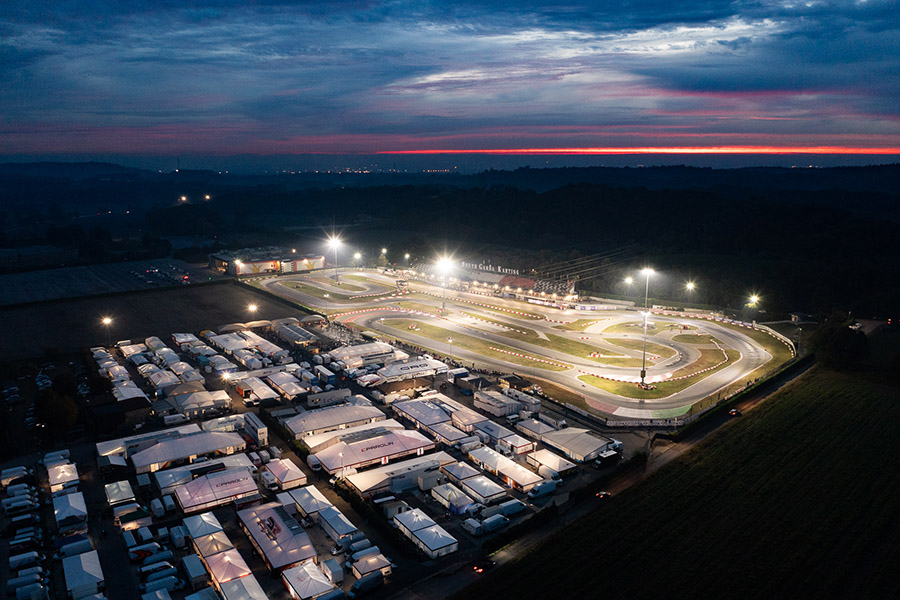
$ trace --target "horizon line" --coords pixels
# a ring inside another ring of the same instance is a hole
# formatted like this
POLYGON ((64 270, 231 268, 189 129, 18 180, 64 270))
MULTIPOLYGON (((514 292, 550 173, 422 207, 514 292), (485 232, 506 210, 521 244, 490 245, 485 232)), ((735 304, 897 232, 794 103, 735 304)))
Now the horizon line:
POLYGON ((885 147, 871 148, 828 146, 807 146, 785 147, 763 146, 703 146, 699 147, 613 147, 581 148, 513 148, 491 149, 447 149, 387 150, 375 152, 378 156, 391 154, 412 155, 483 154, 490 155, 619 155, 642 154, 669 154, 678 155, 707 154, 780 155, 803 154, 866 155, 900 155, 900 147, 885 147))

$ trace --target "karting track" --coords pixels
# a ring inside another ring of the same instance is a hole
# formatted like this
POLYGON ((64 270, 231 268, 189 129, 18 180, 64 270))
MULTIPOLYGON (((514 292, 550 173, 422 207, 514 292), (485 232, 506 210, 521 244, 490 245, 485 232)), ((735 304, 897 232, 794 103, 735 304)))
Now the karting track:
POLYGON ((643 327, 619 327, 617 332, 603 332, 619 324, 641 322, 642 316, 634 310, 600 311, 561 310, 498 297, 446 290, 447 316, 440 316, 443 289, 423 282, 409 281, 409 295, 397 295, 395 278, 360 270, 340 270, 340 280, 353 288, 333 284, 331 269, 326 274, 281 276, 253 282, 265 290, 328 313, 333 320, 379 332, 483 369, 537 376, 576 391, 596 411, 626 418, 657 418, 663 410, 670 417, 688 410, 689 406, 736 382, 748 379, 750 373, 773 358, 758 342, 734 329, 704 320, 651 315, 657 334, 648 336, 649 349, 663 346, 660 357, 647 350, 647 383, 670 379, 679 368, 691 374, 697 370, 689 367, 701 358, 701 349, 719 353, 714 344, 694 344, 670 339, 677 334, 707 334, 717 339, 721 348, 738 351, 741 355, 709 373, 691 376, 696 382, 666 397, 657 399, 632 399, 582 382, 578 377, 587 374, 624 381, 639 381, 643 327), (558 329, 562 324, 588 319, 597 320, 582 331, 558 329), (620 346, 609 340, 630 340, 634 348, 620 346), (537 359, 513 358, 509 351, 537 359), (694 328, 689 331, 679 331, 680 323, 694 328), (548 362, 559 366, 552 370, 545 367, 548 362), (586 350, 591 350, 599 356, 592 359, 586 350))

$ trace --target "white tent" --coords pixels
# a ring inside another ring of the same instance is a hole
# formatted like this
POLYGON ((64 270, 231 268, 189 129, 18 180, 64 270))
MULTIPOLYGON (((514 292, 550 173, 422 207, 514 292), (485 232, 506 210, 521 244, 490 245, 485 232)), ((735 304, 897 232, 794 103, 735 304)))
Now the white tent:
POLYGON ((283 571, 282 576, 285 585, 293 598, 299 600, 311 599, 331 591, 336 588, 313 563, 309 562, 302 565, 283 571))
POLYGON ((241 578, 251 574, 249 567, 236 549, 230 549, 230 550, 206 557, 205 560, 207 567, 212 577, 217 583, 221 584, 232 580, 241 578))
POLYGON ((218 532, 223 531, 223 527, 212 512, 209 512, 201 514, 187 517, 184 520, 184 524, 193 540, 203 536, 218 532))
POLYGON ((393 519, 402 533, 406 536, 411 538, 411 534, 419 529, 433 526, 437 524, 426 514, 421 509, 415 508, 414 509, 394 515, 393 519))
POLYGON ((269 462, 266 467, 275 477, 281 490, 288 490, 307 484, 307 477, 300 468, 289 459, 276 459, 269 462))
POLYGON ((156 444, 130 456, 137 473, 152 472, 171 465, 168 464, 199 456, 216 453, 225 454, 230 454, 236 451, 241 451, 247 446, 240 434, 223 432, 201 432, 194 434, 172 439, 163 440, 156 444))
POLYGON ((473 504, 473 499, 451 483, 435 486, 431 491, 431 495, 441 504, 447 508, 454 514, 462 514, 469 505, 473 504))
POLYGON ((88 515, 84 495, 80 492, 61 496, 53 499, 53 505, 54 515, 57 525, 61 526, 65 524, 81 522, 86 520, 88 515))
POLYGON ((77 600, 99 593, 104 582, 104 578, 97 551, 93 550, 80 554, 64 558, 62 562, 67 591, 70 598, 77 600))
POLYGON ((458 549, 458 541, 439 525, 433 525, 433 526, 416 530, 413 534, 417 546, 424 551, 429 558, 434 558, 454 552, 458 549))
POLYGON ((127 502, 131 502, 135 500, 135 496, 129 480, 124 480, 107 484, 104 487, 108 503, 111 506, 127 502))
POLYGON ((237 468, 208 474, 176 488, 175 493, 177 501, 185 513, 209 509, 245 497, 259 493, 259 488, 250 471, 245 468, 237 468))
POLYGON ((254 547, 263 557, 270 570, 274 572, 294 566, 305 561, 315 559, 316 552, 309 537, 296 521, 277 503, 269 503, 239 511, 237 515, 244 529, 250 537, 254 547))
POLYGON ((48 475, 51 492, 56 492, 71 486, 79 481, 79 476, 77 470, 76 465, 71 463, 65 463, 52 466, 48 471, 48 475))
POLYGON ((339 543, 343 538, 351 535, 357 532, 358 528, 349 521, 346 516, 333 506, 330 506, 318 512, 318 522, 332 540, 339 543))
POLYGON ((301 515, 305 517, 311 515, 315 515, 325 508, 333 506, 331 502, 325 498, 315 486, 310 485, 302 488, 291 490, 290 495, 294 500, 301 515))
POLYGON ((435 447, 434 441, 415 430, 389 430, 380 435, 348 443, 341 441, 315 454, 324 469, 331 474, 338 473, 351 468, 360 468, 374 464, 385 464, 390 460, 413 454, 421 456, 427 451, 435 447))
POLYGON ((353 574, 357 579, 376 571, 381 571, 384 576, 390 575, 392 567, 392 563, 383 554, 380 553, 376 554, 370 554, 363 557, 351 565, 353 574))
POLYGON ((503 487, 495 483, 483 475, 469 478, 461 482, 462 490, 474 499, 479 502, 486 505, 504 499, 507 495, 503 487))
POLYGON ((227 535, 222 530, 202 537, 192 538, 194 546, 198 554, 202 557, 206 557, 210 556, 233 549, 234 547, 227 535))
POLYGON ((253 574, 220 584, 219 588, 224 600, 269 600, 267 596, 253 574))
POLYGON ((448 478, 457 483, 460 483, 464 480, 479 475, 479 471, 467 463, 461 461, 453 464, 447 465, 442 467, 442 471, 448 476, 448 478))

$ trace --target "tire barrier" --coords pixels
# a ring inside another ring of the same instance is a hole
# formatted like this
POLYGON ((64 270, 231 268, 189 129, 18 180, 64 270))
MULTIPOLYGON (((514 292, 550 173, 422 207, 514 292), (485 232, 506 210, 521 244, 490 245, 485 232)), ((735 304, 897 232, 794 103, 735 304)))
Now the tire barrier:
POLYGON ((572 365, 565 364, 547 360, 519 353, 505 350, 491 346, 489 346, 489 349, 502 353, 519 357, 534 361, 556 366, 567 369, 573 369, 572 365))

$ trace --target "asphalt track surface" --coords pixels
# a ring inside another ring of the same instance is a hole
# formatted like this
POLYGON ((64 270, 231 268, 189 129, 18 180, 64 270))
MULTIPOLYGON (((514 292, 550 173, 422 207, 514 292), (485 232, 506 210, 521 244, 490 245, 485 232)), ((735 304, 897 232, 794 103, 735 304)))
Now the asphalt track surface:
MULTIPOLYGON (((722 347, 740 351, 739 360, 714 371, 688 387, 665 398, 641 400, 623 397, 581 382, 578 378, 583 372, 620 379, 638 380, 640 368, 607 365, 502 335, 502 327, 461 315, 460 310, 516 328, 532 329, 541 337, 551 334, 594 346, 597 350, 639 359, 642 352, 610 344, 599 333, 618 323, 639 321, 642 317, 634 311, 599 311, 561 310, 490 296, 446 290, 448 316, 444 318, 410 310, 398 311, 396 303, 405 297, 391 297, 396 278, 370 272, 341 270, 340 277, 364 291, 349 291, 323 281, 323 277, 291 276, 266 279, 260 282, 264 289, 308 306, 339 314, 333 318, 344 323, 351 323, 404 340, 417 346, 473 364, 482 369, 538 376, 580 393, 594 409, 620 417, 639 419, 658 418, 661 411, 677 411, 714 394, 734 383, 749 379, 750 373, 773 358, 757 342, 740 332, 704 320, 690 320, 691 333, 709 334, 719 340, 722 347), (513 363, 494 356, 486 356, 443 341, 437 341, 406 329, 398 329, 384 324, 382 320, 400 319, 417 321, 447 330, 449 335, 465 335, 515 349, 523 354, 574 366, 564 371, 555 371, 513 363), (542 315, 547 319, 569 322, 579 319, 601 319, 583 332, 554 329, 555 322, 521 315, 500 313, 471 303, 459 305, 450 301, 478 302, 492 306, 542 315), (338 297, 321 298, 291 287, 291 281, 298 281, 331 294, 364 297, 344 300, 338 297), (347 278, 346 275, 364 276, 372 283, 347 278), (383 293, 387 286, 388 294, 372 296, 366 295, 383 293)), ((648 341, 673 348, 677 355, 647 363, 647 382, 667 379, 675 371, 692 363, 700 356, 700 349, 714 346, 674 342, 669 339, 674 334, 662 333, 648 337, 648 341)), ((440 313, 442 288, 411 280, 409 290, 422 294, 408 300, 434 308, 432 313, 440 313)), ((650 320, 658 325, 685 323, 685 319, 653 315, 650 320)), ((636 328, 636 333, 615 334, 614 338, 642 340, 642 332, 636 328)), ((325 275, 334 276, 330 269, 325 275)))

